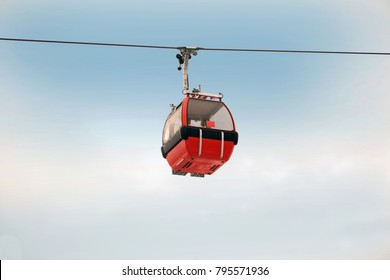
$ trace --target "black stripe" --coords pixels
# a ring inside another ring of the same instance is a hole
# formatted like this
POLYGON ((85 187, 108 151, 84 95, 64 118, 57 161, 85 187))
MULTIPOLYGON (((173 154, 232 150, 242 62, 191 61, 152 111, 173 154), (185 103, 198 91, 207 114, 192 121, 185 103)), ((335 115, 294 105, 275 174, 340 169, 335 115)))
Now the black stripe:
MULTIPOLYGON (((209 139, 218 140, 222 140, 222 137, 221 130, 220 130, 201 128, 202 130, 202 138, 209 139)), ((233 142, 236 146, 238 142, 238 133, 234 131, 223 131, 224 133, 224 141, 229 141, 233 142)), ((195 137, 200 137, 200 128, 186 127, 187 133, 188 136, 195 137)))
MULTIPOLYGON (((166 159, 167 154, 182 140, 186 140, 190 137, 195 137, 200 138, 200 129, 192 127, 183 127, 178 132, 161 147, 162 156, 166 159)), ((208 129, 202 128, 202 138, 207 139, 222 140, 222 135, 220 130, 208 129)), ((238 133, 234 131, 224 131, 224 141, 229 141, 234 142, 234 145, 237 145, 238 141, 238 133)))

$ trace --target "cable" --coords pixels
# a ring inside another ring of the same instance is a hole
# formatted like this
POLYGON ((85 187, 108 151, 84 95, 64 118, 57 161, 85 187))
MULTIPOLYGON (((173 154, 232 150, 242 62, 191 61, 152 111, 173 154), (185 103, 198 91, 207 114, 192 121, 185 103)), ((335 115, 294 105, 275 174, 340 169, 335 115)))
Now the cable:
POLYGON ((192 50, 213 51, 238 52, 252 52, 275 53, 290 53, 313 54, 327 54, 350 55, 371 55, 386 56, 390 56, 390 52, 383 52, 349 51, 336 51, 314 50, 300 50, 278 49, 256 49, 234 48, 215 48, 193 47, 178 47, 170 46, 148 45, 126 44, 95 42, 72 41, 54 40, 28 39, 17 38, 0 38, 0 41, 10 41, 21 42, 42 43, 62 44, 81 45, 87 45, 100 46, 119 47, 140 48, 163 49, 169 49, 182 50, 187 48, 192 50))
POLYGON ((316 54, 330 54, 351 55, 390 55, 390 52, 369 52, 347 51, 333 51, 311 50, 298 50, 276 49, 246 49, 224 48, 197 48, 200 50, 217 51, 238 52, 258 52, 279 53, 295 53, 316 54))
POLYGON ((115 47, 122 47, 141 48, 145 48, 164 49, 179 49, 181 48, 166 46, 146 45, 124 44, 112 43, 90 42, 74 41, 52 40, 31 39, 11 38, 0 38, 0 41, 10 41, 23 42, 42 43, 61 44, 82 45, 104 46, 115 47))

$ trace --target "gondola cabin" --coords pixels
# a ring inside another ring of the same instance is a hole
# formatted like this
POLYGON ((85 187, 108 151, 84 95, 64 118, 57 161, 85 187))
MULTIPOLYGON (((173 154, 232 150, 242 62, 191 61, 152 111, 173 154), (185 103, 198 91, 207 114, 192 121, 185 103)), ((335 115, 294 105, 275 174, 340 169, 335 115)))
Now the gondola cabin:
POLYGON ((163 130, 161 151, 163 156, 168 162, 172 169, 172 174, 179 175, 185 175, 189 173, 193 176, 200 177, 204 177, 204 175, 211 175, 229 160, 238 141, 238 135, 232 115, 228 108, 222 101, 223 94, 210 94, 197 92, 193 92, 186 95, 182 103, 173 108, 167 119, 163 130))

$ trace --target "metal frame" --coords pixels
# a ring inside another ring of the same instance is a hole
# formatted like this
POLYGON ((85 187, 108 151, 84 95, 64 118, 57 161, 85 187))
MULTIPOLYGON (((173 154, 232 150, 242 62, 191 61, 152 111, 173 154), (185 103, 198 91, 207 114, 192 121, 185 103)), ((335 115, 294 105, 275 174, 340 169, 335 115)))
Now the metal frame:
POLYGON ((186 94, 190 97, 192 98, 196 98, 201 99, 213 101, 221 101, 223 97, 223 94, 221 93, 215 94, 211 93, 201 92, 199 90, 195 89, 191 92, 185 93, 186 94))
POLYGON ((189 59, 191 59, 191 55, 192 55, 196 56, 197 54, 198 49, 195 47, 183 47, 181 48, 180 49, 180 55, 175 56, 179 59, 179 62, 180 65, 178 69, 179 71, 182 69, 181 65, 183 65, 183 93, 185 93, 189 92, 189 80, 188 73, 189 59))
POLYGON ((189 63, 189 59, 191 59, 191 55, 192 55, 196 56, 199 48, 195 47, 184 47, 180 48, 180 52, 181 53, 176 56, 179 61, 179 65, 178 70, 183 70, 183 94, 189 96, 193 98, 197 98, 210 100, 217 101, 221 101, 224 95, 220 93, 216 94, 201 92, 199 84, 199 89, 193 89, 191 92, 189 89, 189 76, 188 71, 189 63))
POLYGON ((224 133, 225 132, 221 131, 221 150, 220 159, 222 159, 224 154, 224 133))
POLYGON ((201 156, 202 152, 202 129, 199 129, 199 145, 198 156, 201 156))

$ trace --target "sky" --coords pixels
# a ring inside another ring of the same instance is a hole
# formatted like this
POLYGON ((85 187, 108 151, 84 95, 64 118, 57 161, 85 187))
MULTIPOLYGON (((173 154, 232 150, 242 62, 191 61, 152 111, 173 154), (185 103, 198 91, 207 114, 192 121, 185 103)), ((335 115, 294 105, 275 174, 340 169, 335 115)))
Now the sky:
MULTIPOLYGON (((390 259, 390 79, 390 57, 256 53, 201 52, 190 61, 190 83, 193 88, 200 83, 206 92, 224 93, 224 101, 233 113, 239 135, 239 142, 230 161, 214 174, 205 178, 174 176, 160 152, 162 130, 171 103, 178 104, 182 99, 182 75, 177 70, 176 51, 4 42, 0 44, 0 259, 390 259)), ((60 0, 0 0, 0 37, 223 48, 297 49, 389 52, 390 1, 386 0, 272 1, 190 1, 60 0)))

